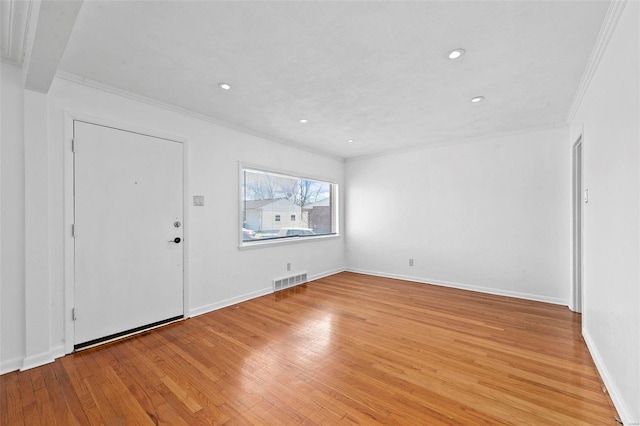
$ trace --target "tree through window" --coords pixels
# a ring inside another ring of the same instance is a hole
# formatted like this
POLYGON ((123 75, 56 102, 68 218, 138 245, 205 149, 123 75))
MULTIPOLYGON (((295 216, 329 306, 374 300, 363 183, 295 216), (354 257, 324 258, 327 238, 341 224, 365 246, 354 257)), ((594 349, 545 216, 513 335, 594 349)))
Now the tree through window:
POLYGON ((336 184, 329 182, 242 167, 241 176, 241 213, 243 242, 281 238, 311 237, 336 233, 335 208, 336 184), (291 221, 282 221, 281 217, 289 217, 291 221))

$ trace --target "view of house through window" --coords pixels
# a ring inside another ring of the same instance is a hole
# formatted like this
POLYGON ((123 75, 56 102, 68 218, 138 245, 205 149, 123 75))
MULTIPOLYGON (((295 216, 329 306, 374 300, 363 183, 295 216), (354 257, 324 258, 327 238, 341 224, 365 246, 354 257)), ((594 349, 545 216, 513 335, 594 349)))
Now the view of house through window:
POLYGON ((335 215, 334 206, 335 184, 306 178, 290 176, 254 169, 243 168, 241 177, 242 233, 244 242, 281 238, 288 238, 311 237, 321 235, 329 235, 335 233, 335 215), (291 218, 283 221, 282 218, 291 218))

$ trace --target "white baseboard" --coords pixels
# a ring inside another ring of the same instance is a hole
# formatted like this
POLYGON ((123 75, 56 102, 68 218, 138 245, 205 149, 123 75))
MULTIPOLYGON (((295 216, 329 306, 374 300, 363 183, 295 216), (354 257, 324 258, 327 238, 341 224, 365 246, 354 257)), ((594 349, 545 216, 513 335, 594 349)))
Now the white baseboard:
POLYGON ((332 270, 323 272, 318 274, 308 276, 308 281, 312 281, 327 277, 333 275, 343 272, 347 269, 344 268, 339 268, 332 270))
POLYGON ((599 373, 618 413, 624 425, 636 425, 640 424, 640 419, 632 419, 631 415, 618 390, 600 354, 587 329, 583 327, 582 333, 584 340, 599 373))
POLYGON ((8 360, 3 360, 0 364, 0 375, 15 371, 20 369, 23 363, 23 357, 19 357, 8 360))
POLYGON ((0 364, 0 375, 18 370, 22 371, 41 366, 52 362, 56 359, 65 356, 64 345, 60 345, 51 348, 50 351, 26 358, 20 357, 9 360, 2 361, 0 364))
POLYGON ((62 345, 55 346, 51 348, 50 352, 52 355, 54 359, 56 359, 66 355, 64 344, 60 344, 62 345))
MULTIPOLYGON (((269 287, 253 292, 248 293, 235 297, 223 300, 222 301, 194 308, 189 311, 189 317, 192 317, 200 315, 220 309, 259 297, 273 293, 273 288, 269 287)), ((308 281, 313 281, 319 279, 345 271, 345 268, 336 268, 338 269, 331 270, 308 276, 308 281)))
POLYGON ((248 293, 238 296, 210 304, 205 305, 200 307, 194 308, 189 311, 189 317, 193 317, 217 310, 246 301, 269 294, 273 292, 273 288, 269 287, 260 290, 248 293))
POLYGON ((51 351, 47 351, 39 354, 34 355, 24 358, 20 371, 28 370, 29 369, 38 367, 56 361, 51 351))
MULTIPOLYGON (((66 355, 64 345, 52 347, 50 351, 26 358, 21 357, 0 361, 0 375, 18 370, 25 370, 47 364, 62 356, 66 355)), ((189 317, 193 317, 226 307, 233 305, 272 293, 273 289, 269 287, 254 292, 248 293, 232 298, 195 308, 189 311, 189 317)), ((323 272, 308 277, 308 281, 313 281, 345 271, 344 267, 332 270, 323 272)))
POLYGON ((561 299, 526 293, 511 291, 500 289, 471 285, 432 279, 427 279, 419 277, 401 275, 399 274, 393 274, 376 271, 365 270, 354 268, 345 269, 350 272, 396 279, 421 283, 430 284, 447 287, 490 294, 517 298, 548 303, 560 305, 564 306, 568 306, 568 300, 561 299))

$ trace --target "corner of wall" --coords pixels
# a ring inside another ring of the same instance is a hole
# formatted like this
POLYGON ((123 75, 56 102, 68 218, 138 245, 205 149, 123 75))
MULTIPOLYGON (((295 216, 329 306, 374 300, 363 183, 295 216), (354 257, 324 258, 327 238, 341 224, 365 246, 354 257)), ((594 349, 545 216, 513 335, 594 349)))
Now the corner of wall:
POLYGON ((598 350, 587 328, 583 328, 582 334, 586 345, 594 361, 597 370, 603 382, 605 387, 613 402, 624 425, 631 425, 638 424, 638 419, 633 420, 629 410, 622 397, 598 350))

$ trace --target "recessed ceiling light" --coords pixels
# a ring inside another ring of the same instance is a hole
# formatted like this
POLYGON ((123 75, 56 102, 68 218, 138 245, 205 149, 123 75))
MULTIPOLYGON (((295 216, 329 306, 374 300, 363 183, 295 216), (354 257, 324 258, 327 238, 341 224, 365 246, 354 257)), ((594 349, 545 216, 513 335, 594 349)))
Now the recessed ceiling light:
POLYGON ((227 90, 231 89, 231 85, 227 83, 219 83, 218 86, 222 89, 227 90))
POLYGON ((448 54, 448 58, 451 59, 457 59, 461 57, 465 52, 465 50, 460 48, 452 50, 448 54))
POLYGON ((355 140, 353 139, 347 139, 347 143, 355 143, 355 140))
POLYGON ((483 101, 485 99, 484 96, 475 96, 477 97, 473 97, 471 100, 472 103, 477 103, 483 101))
POLYGON ((308 119, 303 119, 305 118, 301 119, 300 118, 299 122, 305 124, 303 123, 308 123, 308 119))

